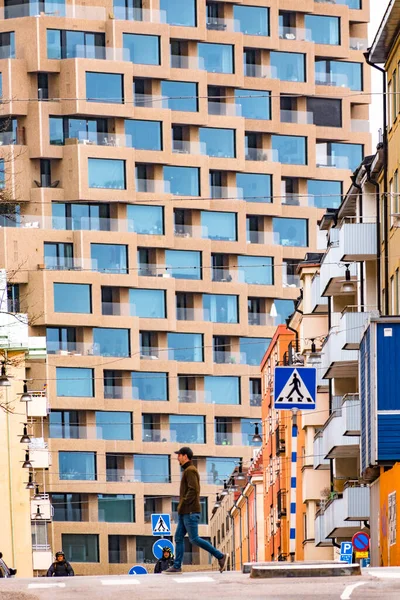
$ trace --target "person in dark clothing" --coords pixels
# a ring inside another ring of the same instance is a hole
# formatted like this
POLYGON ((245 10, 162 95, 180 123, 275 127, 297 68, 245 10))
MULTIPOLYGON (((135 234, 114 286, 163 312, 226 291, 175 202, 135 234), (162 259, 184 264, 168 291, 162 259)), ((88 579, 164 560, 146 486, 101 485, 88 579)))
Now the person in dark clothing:
POLYGON ((47 577, 59 577, 74 576, 74 572, 72 566, 66 561, 65 556, 63 552, 57 552, 55 556, 56 560, 49 568, 47 573, 47 577))
POLYGON ((163 553, 162 558, 158 560, 156 564, 154 569, 154 573, 161 573, 169 568, 173 565, 173 556, 171 551, 169 547, 167 547, 167 546, 163 548, 163 553))
POLYGON ((188 447, 183 447, 175 452, 183 471, 180 487, 180 498, 178 506, 178 524, 175 535, 175 542, 176 554, 173 566, 164 571, 165 574, 172 574, 183 573, 181 568, 184 554, 184 538, 187 533, 191 543, 205 550, 214 556, 218 560, 219 569, 221 573, 225 570, 227 563, 228 555, 221 552, 213 546, 206 540, 199 537, 198 532, 198 526, 201 517, 200 496, 200 479, 198 471, 191 461, 193 457, 193 451, 188 447))

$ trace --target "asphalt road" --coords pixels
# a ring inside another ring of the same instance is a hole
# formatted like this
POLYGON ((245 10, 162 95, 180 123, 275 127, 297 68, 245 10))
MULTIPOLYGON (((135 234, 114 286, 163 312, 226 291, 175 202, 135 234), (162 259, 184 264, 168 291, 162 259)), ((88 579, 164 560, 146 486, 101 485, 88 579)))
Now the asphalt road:
POLYGON ((254 580, 238 572, 221 574, 213 572, 199 573, 190 573, 177 576, 155 575, 128 576, 80 577, 61 579, 1 579, 0 584, 0 600, 68 600, 78 598, 86 600, 109 600, 118 594, 118 600, 223 600, 246 600, 250 599, 269 600, 365 600, 383 598, 387 600, 400 600, 400 569, 368 569, 362 576, 306 579, 294 579, 254 580), (380 575, 375 577, 372 573, 380 575))

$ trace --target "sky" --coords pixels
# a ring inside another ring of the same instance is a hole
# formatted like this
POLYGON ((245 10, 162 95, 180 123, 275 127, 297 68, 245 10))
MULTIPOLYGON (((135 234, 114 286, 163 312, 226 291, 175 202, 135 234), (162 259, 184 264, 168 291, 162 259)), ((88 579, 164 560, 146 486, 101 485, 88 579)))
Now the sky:
MULTIPOLYGON (((378 131, 382 126, 382 96, 377 94, 372 95, 372 102, 370 108, 370 131, 372 135, 372 152, 374 152, 378 141, 378 131)), ((368 45, 370 46, 372 43, 386 9, 389 3, 389 0, 370 0, 370 21, 368 29, 368 45)), ((382 76, 376 69, 371 68, 372 73, 371 80, 371 84, 372 92, 382 92, 382 76)))

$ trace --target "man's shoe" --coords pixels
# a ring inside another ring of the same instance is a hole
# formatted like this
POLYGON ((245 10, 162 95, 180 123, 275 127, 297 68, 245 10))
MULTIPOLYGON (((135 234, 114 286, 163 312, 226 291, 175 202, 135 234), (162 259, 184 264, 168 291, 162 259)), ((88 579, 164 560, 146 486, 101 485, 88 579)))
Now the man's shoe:
POLYGON ((219 569, 221 573, 226 569, 228 560, 228 554, 224 554, 222 558, 220 559, 218 559, 219 569))
POLYGON ((181 568, 177 568, 173 566, 169 568, 166 570, 162 572, 165 574, 182 574, 182 570, 181 568))

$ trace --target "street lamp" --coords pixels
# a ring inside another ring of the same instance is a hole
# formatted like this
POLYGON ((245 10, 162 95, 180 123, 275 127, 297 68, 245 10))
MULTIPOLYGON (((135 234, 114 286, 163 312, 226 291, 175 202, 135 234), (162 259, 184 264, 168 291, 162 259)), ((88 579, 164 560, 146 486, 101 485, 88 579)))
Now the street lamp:
POLYGON ((220 496, 222 497, 227 496, 229 492, 227 487, 227 483, 225 479, 224 482, 224 486, 222 491, 221 492, 220 496))
POLYGON ((349 266, 351 265, 347 264, 346 263, 345 279, 343 283, 342 282, 341 291, 343 293, 350 294, 355 292, 355 286, 353 282, 351 280, 351 276, 349 266))
POLYGON ((33 473, 31 472, 29 472, 29 476, 28 481, 26 485, 26 489, 30 490, 31 489, 35 489, 35 485, 33 481, 33 473))
POLYGON ((31 440, 28 434, 27 428, 27 424, 25 423, 24 422, 23 435, 21 436, 20 443, 26 444, 24 443, 30 443, 31 440))
POLYGON ((257 443, 262 443, 262 437, 260 436, 259 429, 259 425, 257 422, 252 424, 256 427, 255 428, 254 433, 252 438, 252 442, 257 443))
POLYGON ((4 362, 1 367, 0 384, 0 386, 4 387, 8 387, 11 386, 11 382, 10 382, 8 377, 6 373, 6 368, 4 362))
POLYGON ((31 463, 30 460, 29 455, 29 451, 26 451, 25 454, 25 460, 23 463, 22 468, 26 468, 30 469, 33 468, 31 463))
POLYGON ((28 392, 27 382, 28 381, 24 380, 23 390, 23 394, 21 396, 20 401, 23 402, 28 402, 32 401, 32 397, 28 392))
POLYGON ((243 461, 241 458, 239 461, 238 469, 238 473, 236 477, 236 480, 239 481, 245 481, 246 479, 246 478, 243 472, 243 461))
POLYGON ((218 493, 216 495, 216 502, 215 500, 214 508, 219 508, 221 505, 220 499, 218 493))
POLYGON ((42 497, 40 493, 39 486, 39 484, 36 484, 35 489, 34 499, 41 499, 42 497))

